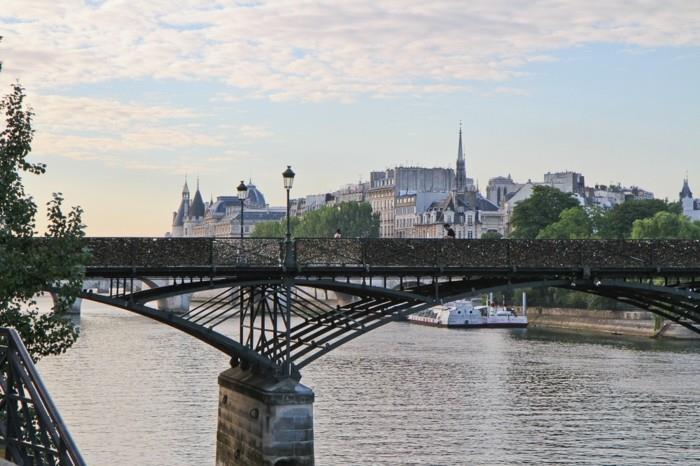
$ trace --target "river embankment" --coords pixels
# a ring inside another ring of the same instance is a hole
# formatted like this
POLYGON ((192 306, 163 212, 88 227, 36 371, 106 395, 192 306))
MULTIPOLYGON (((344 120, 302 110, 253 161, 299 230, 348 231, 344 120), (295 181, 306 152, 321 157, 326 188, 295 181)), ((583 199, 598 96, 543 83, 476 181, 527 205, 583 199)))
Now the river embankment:
POLYGON ((562 308, 552 308, 530 307, 527 312, 530 327, 553 329, 579 330, 595 333, 666 338, 687 339, 699 339, 700 335, 678 324, 660 317, 650 312, 639 310, 614 311, 610 310, 597 310, 562 308))

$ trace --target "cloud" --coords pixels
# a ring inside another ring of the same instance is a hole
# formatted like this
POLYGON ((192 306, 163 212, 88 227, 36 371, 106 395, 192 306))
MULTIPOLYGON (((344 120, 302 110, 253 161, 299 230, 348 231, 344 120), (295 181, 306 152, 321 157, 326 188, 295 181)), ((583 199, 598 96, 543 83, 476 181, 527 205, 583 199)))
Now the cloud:
POLYGON ((141 127, 145 125, 158 125, 166 122, 191 121, 202 116, 199 112, 186 108, 120 102, 114 99, 79 97, 71 97, 56 95, 29 96, 28 102, 32 107, 36 114, 35 122, 38 129, 53 132, 70 130, 93 131, 121 131, 133 127, 141 127))
POLYGON ((226 145, 224 135, 205 133, 194 121, 202 117, 201 113, 190 109, 167 106, 125 103, 110 99, 42 95, 32 97, 30 104, 36 114, 34 126, 36 130, 33 148, 39 157, 54 156, 86 161, 100 161, 110 166, 121 165, 131 169, 155 170, 169 165, 151 162, 160 155, 181 149, 204 148, 220 148, 226 145), (151 154, 144 161, 143 153, 151 154))
POLYGON ((225 2, 180 1, 176 10, 168 0, 133 2, 126 8, 121 0, 108 0, 90 7, 78 0, 56 2, 4 0, 2 25, 5 41, 1 49, 7 75, 47 91, 77 84, 146 78, 190 81, 213 80, 233 88, 229 98, 265 98, 277 101, 285 100, 349 102, 362 96, 418 95, 459 91, 474 81, 501 83, 517 77, 527 63, 552 60, 552 51, 593 43, 616 43, 626 47, 696 46, 700 44, 700 2, 673 0, 661 3, 642 0, 597 2, 566 0, 547 0, 536 2, 496 0, 454 1, 438 0, 430 2, 413 0, 334 2, 302 2, 287 0, 272 3, 252 2, 241 6, 225 2))

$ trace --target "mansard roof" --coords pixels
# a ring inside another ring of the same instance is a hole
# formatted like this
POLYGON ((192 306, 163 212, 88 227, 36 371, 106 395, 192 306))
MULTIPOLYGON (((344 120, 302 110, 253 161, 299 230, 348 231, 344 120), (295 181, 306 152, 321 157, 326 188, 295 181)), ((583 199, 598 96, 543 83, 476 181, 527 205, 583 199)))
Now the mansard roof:
POLYGON ((235 196, 217 196, 216 201, 211 205, 209 209, 212 214, 225 214, 227 207, 235 205, 240 205, 239 197, 235 196))
POLYGON ((486 211, 498 211, 499 209, 497 205, 491 201, 487 199, 482 197, 481 194, 477 194, 477 206, 479 210, 486 211))
MULTIPOLYGON (((249 221, 275 221, 280 220, 286 216, 286 213, 281 211, 256 211, 244 210, 243 214, 243 218, 244 222, 249 221)), ((240 217, 241 213, 239 212, 233 216, 232 220, 236 221, 240 221, 240 217)))

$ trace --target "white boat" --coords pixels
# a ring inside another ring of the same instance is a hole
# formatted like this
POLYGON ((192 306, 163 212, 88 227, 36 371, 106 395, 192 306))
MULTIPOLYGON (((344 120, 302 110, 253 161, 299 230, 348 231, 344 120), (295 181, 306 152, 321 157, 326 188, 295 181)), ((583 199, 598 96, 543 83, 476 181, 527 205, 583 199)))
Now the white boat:
POLYGON ((455 328, 518 328, 527 327, 528 320, 526 315, 517 315, 513 309, 494 305, 474 306, 471 300, 459 300, 448 304, 435 306, 427 310, 408 316, 408 320, 413 323, 425 325, 455 328))

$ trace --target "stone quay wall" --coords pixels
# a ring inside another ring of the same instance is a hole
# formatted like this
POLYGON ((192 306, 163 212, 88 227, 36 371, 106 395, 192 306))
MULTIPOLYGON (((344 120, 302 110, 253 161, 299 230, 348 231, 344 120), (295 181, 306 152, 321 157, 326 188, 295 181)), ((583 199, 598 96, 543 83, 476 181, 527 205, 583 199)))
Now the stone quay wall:
POLYGON ((638 310, 622 311, 531 307, 527 312, 530 327, 558 329, 580 330, 589 332, 650 337, 664 337, 686 339, 700 338, 699 335, 678 324, 660 318, 650 312, 638 310))

